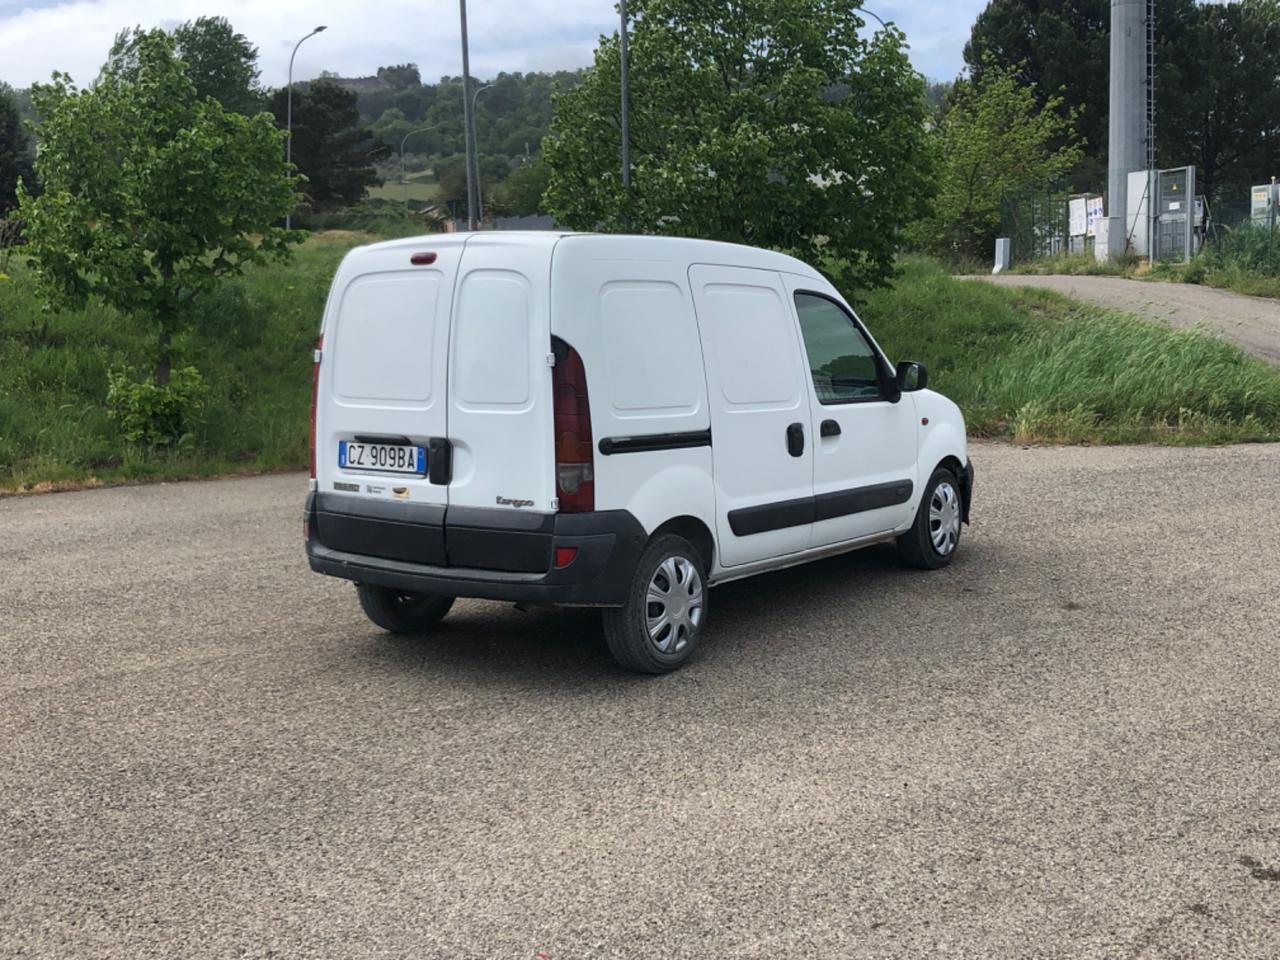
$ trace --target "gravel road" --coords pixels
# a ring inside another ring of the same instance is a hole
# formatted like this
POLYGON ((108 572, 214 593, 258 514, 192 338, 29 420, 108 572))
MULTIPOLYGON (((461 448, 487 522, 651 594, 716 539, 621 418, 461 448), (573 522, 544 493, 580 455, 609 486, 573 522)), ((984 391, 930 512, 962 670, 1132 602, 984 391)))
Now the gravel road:
POLYGON ((975 278, 1005 286, 1029 286, 1053 290, 1075 299, 1132 313, 1182 329, 1199 326, 1216 333, 1247 351, 1270 361, 1280 363, 1280 300, 1248 296, 1204 286, 1169 282, 1132 280, 1114 277, 1001 275, 975 278))
POLYGON ((0 955, 49 958, 491 958, 978 957, 1095 958, 1276 957, 1280 929, 1280 448, 1163 449, 1023 448, 976 444, 976 519, 952 568, 932 575, 902 570, 878 549, 713 590, 714 633, 692 666, 666 679, 622 675, 610 663, 591 612, 521 614, 508 606, 461 602, 437 638, 393 639, 364 621, 349 584, 310 574, 303 557, 300 517, 305 481, 294 475, 1 500, 0 623, 0 955))

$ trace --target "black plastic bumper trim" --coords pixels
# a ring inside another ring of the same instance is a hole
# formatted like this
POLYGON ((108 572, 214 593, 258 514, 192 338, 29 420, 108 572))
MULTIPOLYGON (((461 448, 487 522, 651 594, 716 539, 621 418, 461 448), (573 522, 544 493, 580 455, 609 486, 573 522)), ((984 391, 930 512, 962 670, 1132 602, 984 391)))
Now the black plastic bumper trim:
POLYGON ((313 534, 335 549, 358 554, 377 553, 395 560, 419 563, 445 563, 445 509, 443 505, 418 504, 323 492, 314 495, 313 534))
POLYGON ((974 481, 974 469, 971 459, 966 464, 962 473, 958 480, 961 489, 962 507, 962 519, 965 524, 970 523, 970 511, 974 481))
POLYGON ((711 429, 692 431, 663 433, 621 437, 609 437, 601 439, 598 445, 599 452, 604 455, 692 448, 712 445, 711 429))
POLYGON ((815 522, 905 503, 910 500, 914 487, 910 479, 815 495, 815 522))
POLYGON ((733 510, 727 514, 731 530, 737 536, 746 536, 816 522, 904 503, 910 499, 914 486, 910 479, 895 481, 733 510))
POLYGON ((580 514, 527 514, 510 511, 448 507, 447 537, 451 562, 422 563, 381 555, 375 555, 339 548, 326 541, 321 524, 317 524, 317 495, 308 497, 307 512, 311 522, 307 550, 310 566, 316 572, 390 588, 449 596, 578 606, 618 606, 624 603, 637 562, 648 538, 643 527, 629 511, 604 511, 580 514), (507 570, 513 556, 525 556, 533 538, 545 543, 537 555, 546 559, 538 570, 507 570), (556 547, 574 547, 578 552, 573 562, 563 569, 553 569, 551 559, 556 547), (463 534, 463 555, 485 566, 464 568, 451 560, 459 533, 463 534), (455 510, 468 526, 452 527, 455 510), (482 519, 492 521, 492 526, 481 526, 482 519))

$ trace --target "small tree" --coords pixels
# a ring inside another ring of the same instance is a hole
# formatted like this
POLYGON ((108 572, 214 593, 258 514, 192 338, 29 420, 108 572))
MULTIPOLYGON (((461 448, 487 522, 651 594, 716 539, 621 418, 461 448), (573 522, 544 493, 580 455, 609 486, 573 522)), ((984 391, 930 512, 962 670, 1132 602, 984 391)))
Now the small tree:
POLYGON ((947 253, 981 257, 989 252, 1000 224, 1001 202, 1006 192, 1056 182, 1078 163, 1083 153, 1073 131, 1074 112, 1063 113, 1060 97, 1049 97, 1041 108, 1034 84, 1021 83, 1014 73, 990 63, 977 81, 958 81, 950 105, 935 132, 942 168, 934 218, 919 226, 924 242, 947 253))
POLYGON ((267 115, 248 117, 227 111, 213 98, 199 99, 169 36, 156 29, 138 39, 136 80, 104 76, 94 88, 79 91, 66 74, 54 74, 52 83, 35 89, 41 147, 35 163, 45 191, 37 198, 20 189, 20 215, 26 224, 27 252, 44 290, 55 301, 75 306, 93 295, 118 309, 149 319, 156 333, 155 383, 169 382, 172 338, 190 323, 192 301, 249 264, 283 256, 301 236, 273 226, 297 203, 294 187, 287 175, 281 136, 267 115))
POLYGON ((512 171, 501 188, 502 198, 513 214, 519 216, 526 216, 541 213, 543 209, 542 199, 548 186, 550 173, 545 162, 539 156, 512 171))
MULTIPOLYGON (((309 83, 305 89, 294 88, 292 106, 292 160, 306 179, 306 199, 316 209, 327 209, 352 204, 363 198, 368 187, 380 182, 374 163, 391 155, 391 148, 369 129, 360 126, 356 94, 330 81, 323 80, 309 83)), ((287 118, 287 90, 279 89, 273 95, 272 108, 279 126, 284 128, 287 118)))
MULTIPOLYGON (((202 17, 182 24, 172 31, 177 57, 187 64, 187 74, 199 97, 212 96, 228 110, 248 115, 265 109, 264 95, 258 84, 258 50, 223 17, 202 17)), ((137 79, 139 65, 137 52, 140 41, 147 33, 136 27, 116 35, 103 75, 130 81, 137 79)))
POLYGON ((865 39, 857 2, 846 0, 743 0, 730 4, 708 4, 703 0, 634 0, 630 74, 632 190, 625 190, 620 177, 619 53, 617 36, 603 39, 581 85, 557 95, 554 122, 542 150, 551 174, 544 205, 561 223, 577 228, 683 234, 774 247, 848 270, 841 279, 855 286, 877 285, 892 276, 898 227, 922 214, 931 188, 930 156, 926 150, 924 81, 910 66, 901 32, 890 26, 865 39))

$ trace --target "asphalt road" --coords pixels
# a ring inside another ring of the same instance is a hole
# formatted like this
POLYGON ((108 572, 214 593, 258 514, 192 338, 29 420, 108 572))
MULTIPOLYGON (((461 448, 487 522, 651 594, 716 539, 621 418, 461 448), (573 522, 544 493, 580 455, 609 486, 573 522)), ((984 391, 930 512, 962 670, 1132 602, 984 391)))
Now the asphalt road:
POLYGON ((1280 955, 1280 448, 1084 449, 975 445, 978 505, 955 565, 936 575, 899 570, 880 549, 713 590, 714 631, 700 657, 677 676, 641 679, 613 669, 590 612, 523 614, 501 605, 462 602, 435 639, 393 639, 364 621, 349 585, 310 574, 303 557, 299 516, 305 483, 295 475, 0 500, 0 956, 67 958, 344 957, 648 958, 815 957, 1260 958, 1280 955))
POLYGON ((1053 290, 1075 299, 1136 314, 1181 329, 1201 327, 1236 344, 1246 351, 1280 364, 1280 300, 1248 296, 1204 286, 1160 281, 1131 280, 1117 277, 1000 275, 976 278, 1004 286, 1030 286, 1053 290))

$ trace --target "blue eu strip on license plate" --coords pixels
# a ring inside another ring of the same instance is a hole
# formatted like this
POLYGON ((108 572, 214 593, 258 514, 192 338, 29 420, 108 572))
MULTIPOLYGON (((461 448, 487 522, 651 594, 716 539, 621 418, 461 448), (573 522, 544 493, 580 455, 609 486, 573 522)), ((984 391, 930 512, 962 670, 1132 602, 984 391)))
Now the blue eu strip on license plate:
POLYGON ((347 464, 347 441, 339 441, 338 448, 338 464, 340 468, 345 468, 347 464))

